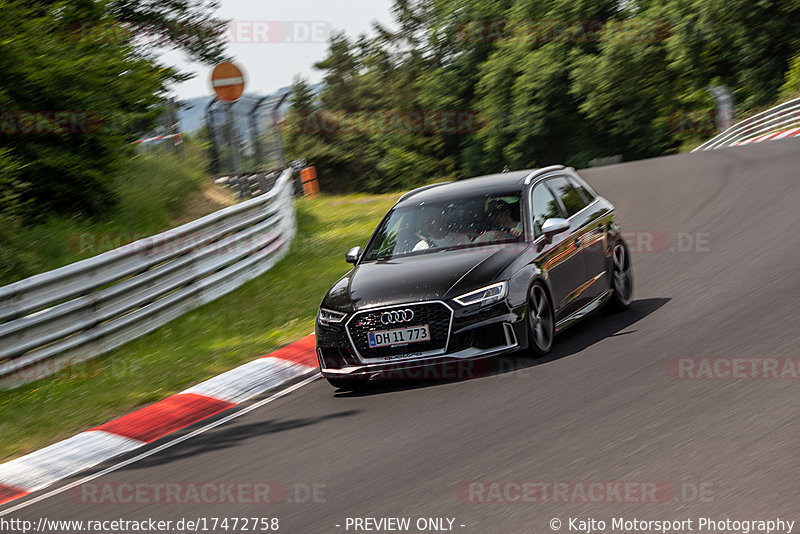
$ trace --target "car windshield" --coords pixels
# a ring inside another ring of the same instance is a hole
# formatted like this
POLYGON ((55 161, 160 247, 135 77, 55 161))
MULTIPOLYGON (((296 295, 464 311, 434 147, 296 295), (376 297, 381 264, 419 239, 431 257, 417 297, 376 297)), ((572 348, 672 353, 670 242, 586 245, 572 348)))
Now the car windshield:
POLYGON ((421 202, 416 205, 407 205, 393 209, 379 227, 365 254, 364 259, 370 261, 395 258, 400 256, 428 254, 452 249, 522 241, 524 237, 520 206, 520 193, 486 194, 458 199, 435 202, 421 202))

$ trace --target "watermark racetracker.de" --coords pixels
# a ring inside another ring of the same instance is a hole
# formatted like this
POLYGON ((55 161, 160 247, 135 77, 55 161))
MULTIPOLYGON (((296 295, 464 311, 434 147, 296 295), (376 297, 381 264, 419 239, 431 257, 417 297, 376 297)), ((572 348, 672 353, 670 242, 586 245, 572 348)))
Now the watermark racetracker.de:
MULTIPOLYGON (((116 254, 125 255, 143 252, 151 255, 181 252, 203 248, 218 254, 259 251, 279 237, 276 232, 266 232, 229 239, 227 234, 219 232, 196 232, 185 235, 160 234, 153 236, 144 233, 118 231, 120 232, 80 232, 71 234, 67 239, 67 246, 74 253, 81 255, 95 255, 112 251, 116 254)), ((681 232, 671 234, 659 231, 623 231, 621 235, 625 240, 630 251, 636 254, 710 252, 710 234, 681 232)), ((491 245, 465 242, 458 250, 466 252, 493 249, 507 253, 521 253, 529 247, 528 242, 514 242, 491 245)), ((589 237, 583 236, 582 246, 591 245, 589 237)))
POLYGON ((70 33, 72 40, 81 43, 132 43, 136 45, 161 46, 176 42, 217 42, 231 44, 252 44, 256 45, 275 44, 297 44, 324 43, 328 41, 333 30, 333 25, 327 21, 297 20, 289 21, 239 20, 231 20, 221 28, 211 25, 178 21, 165 21, 149 28, 141 29, 123 21, 83 22, 73 24, 70 33))
POLYGON ((195 232, 188 234, 172 234, 168 233, 152 235, 134 232, 81 232, 70 235, 67 240, 68 249, 79 255, 95 255, 105 253, 110 253, 123 256, 142 253, 148 256, 180 254, 203 249, 204 253, 217 255, 238 254, 271 253, 274 246, 282 244, 282 235, 277 232, 263 232, 237 236, 232 236, 224 232, 195 232))
POLYGON ((487 43, 508 42, 531 43, 589 43, 612 42, 663 42, 671 33, 668 21, 637 18, 636 19, 618 20, 581 20, 559 19, 526 20, 520 19, 476 20, 465 21, 459 25, 457 35, 463 41, 471 43, 487 43))
POLYGON ((232 481, 175 481, 173 482, 87 482, 69 490, 70 499, 77 504, 135 505, 167 504, 171 505, 212 504, 241 505, 263 505, 287 503, 300 504, 312 504, 325 503, 327 499, 327 485, 320 483, 298 483, 286 484, 274 481, 254 482, 232 481))
POLYGON ((466 110, 416 110, 410 111, 391 109, 382 110, 360 111, 329 110, 300 113, 290 113, 282 125, 286 132, 296 134, 300 133, 313 135, 318 134, 338 135, 347 134, 384 134, 394 132, 402 132, 415 135, 436 134, 474 134, 488 121, 488 116, 478 111, 466 110))
POLYGON ((0 110, 0 133, 7 135, 76 135, 96 133, 103 127, 103 119, 101 115, 92 111, 62 110, 41 110, 35 111, 13 110, 0 110))
POLYGON ((713 502, 713 484, 709 482, 698 483, 690 482, 682 482, 676 486, 666 481, 612 480, 574 480, 570 481, 542 480, 478 480, 460 482, 456 491, 458 499, 462 502, 473 504, 628 504, 682 502, 713 502))
POLYGON ((668 360, 666 368, 668 375, 674 379, 705 380, 796 380, 800 379, 800 357, 679 357, 668 360))

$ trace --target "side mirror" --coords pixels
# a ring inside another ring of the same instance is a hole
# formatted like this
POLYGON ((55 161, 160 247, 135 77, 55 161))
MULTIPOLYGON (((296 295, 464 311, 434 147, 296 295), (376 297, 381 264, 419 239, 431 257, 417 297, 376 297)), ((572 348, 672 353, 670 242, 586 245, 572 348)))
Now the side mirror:
POLYGON ((542 233, 548 242, 551 241, 554 236, 569 230, 570 224, 568 220, 561 218, 550 218, 545 221, 542 226, 542 233))
POLYGON ((357 246, 350 249, 346 254, 345 258, 348 263, 355 264, 357 263, 361 255, 362 250, 360 246, 357 246))

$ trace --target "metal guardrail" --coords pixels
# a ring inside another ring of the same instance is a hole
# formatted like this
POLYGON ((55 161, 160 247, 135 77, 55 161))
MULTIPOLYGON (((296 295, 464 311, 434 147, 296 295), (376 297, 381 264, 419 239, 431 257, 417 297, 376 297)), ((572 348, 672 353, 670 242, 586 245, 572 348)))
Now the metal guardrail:
POLYGON ((727 147, 748 139, 771 133, 787 127, 800 124, 800 97, 783 103, 739 122, 693 150, 693 152, 727 147))
POLYGON ((63 369, 93 358, 159 327, 189 310, 218 298, 271 268, 287 251, 296 231, 292 169, 286 169, 266 193, 168 231, 55 270, 37 275, 0 288, 0 388, 15 387, 59 372, 63 369))
POLYGON ((279 171, 272 171, 268 172, 238 175, 222 176, 215 180, 216 184, 227 187, 237 192, 240 198, 254 197, 263 194, 271 188, 277 179, 279 171))

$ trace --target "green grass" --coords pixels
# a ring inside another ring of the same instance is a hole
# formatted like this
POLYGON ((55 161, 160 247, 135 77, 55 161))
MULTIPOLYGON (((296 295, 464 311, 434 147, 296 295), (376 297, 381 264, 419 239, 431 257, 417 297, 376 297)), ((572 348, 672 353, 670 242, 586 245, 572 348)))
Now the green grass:
POLYGON ((713 137, 713 134, 706 139, 693 139, 682 142, 678 150, 678 153, 681 154, 689 153, 698 147, 705 142, 713 137))
POLYGON ((188 313, 152 333, 127 344, 98 359, 65 373, 14 390, 0 393, 0 461, 21 455, 74 434, 172 394, 296 340, 313 331, 316 309, 329 286, 349 269, 343 254, 353 245, 364 245, 374 227, 399 195, 375 196, 326 196, 298 201, 298 234, 288 255, 270 271, 220 299, 188 313))
MULTIPOLYGON (((203 171, 203 163, 196 154, 188 153, 183 161, 170 154, 139 154, 132 158, 114 181, 114 188, 119 201, 118 206, 99 221, 53 217, 44 223, 33 226, 25 226, 18 220, 0 219, 0 286, 93 256, 99 251, 95 248, 82 245, 81 236, 93 236, 99 245, 101 235, 111 236, 112 241, 103 242, 111 244, 121 239, 121 244, 129 243, 134 234, 145 236, 157 233, 169 227, 172 218, 180 213, 187 198, 211 181, 203 171)), ((114 247, 106 246, 103 251, 114 247)), ((84 244, 92 242, 85 239, 84 244)))

